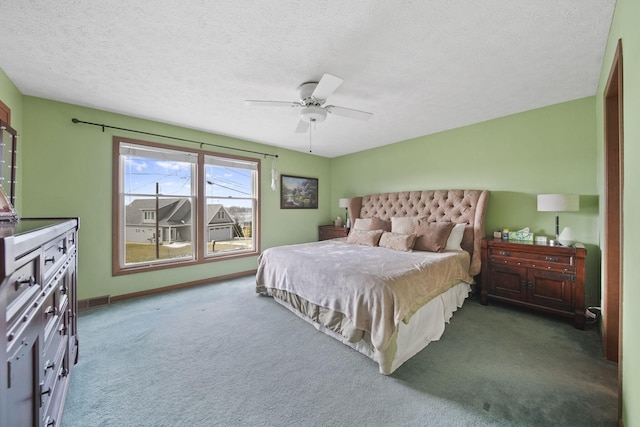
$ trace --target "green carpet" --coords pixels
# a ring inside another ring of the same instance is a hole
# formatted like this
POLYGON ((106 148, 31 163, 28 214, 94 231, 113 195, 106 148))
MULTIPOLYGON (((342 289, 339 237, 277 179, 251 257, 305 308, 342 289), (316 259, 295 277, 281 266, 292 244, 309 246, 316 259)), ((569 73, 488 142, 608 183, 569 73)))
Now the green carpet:
POLYGON ((68 427, 113 426, 528 426, 614 426, 617 413, 617 366, 603 359, 596 325, 588 325, 585 331, 575 330, 570 321, 495 304, 485 307, 472 298, 454 316, 440 341, 431 344, 389 376, 380 375, 375 362, 321 333, 271 299, 254 294, 254 277, 244 278, 131 300, 81 312, 79 319, 80 359, 73 371, 62 425, 68 427))

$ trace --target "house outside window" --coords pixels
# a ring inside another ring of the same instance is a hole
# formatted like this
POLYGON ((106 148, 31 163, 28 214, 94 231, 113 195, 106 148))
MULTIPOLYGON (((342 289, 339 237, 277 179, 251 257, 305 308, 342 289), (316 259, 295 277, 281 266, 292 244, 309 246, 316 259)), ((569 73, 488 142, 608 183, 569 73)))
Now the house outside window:
POLYGON ((208 152, 114 137, 114 234, 113 269, 114 275, 252 255, 258 254, 259 160, 225 155, 215 155, 208 152))

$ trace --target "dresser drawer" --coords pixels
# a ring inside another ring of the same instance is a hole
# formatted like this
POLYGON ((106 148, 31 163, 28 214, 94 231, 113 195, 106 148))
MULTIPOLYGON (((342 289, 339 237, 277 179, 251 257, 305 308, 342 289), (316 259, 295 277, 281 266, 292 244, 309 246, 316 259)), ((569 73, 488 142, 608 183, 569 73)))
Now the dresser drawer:
POLYGON ((61 304, 61 307, 57 305, 59 304, 55 297, 57 293, 52 293, 50 297, 46 300, 42 306, 42 315, 44 323, 44 345, 47 347, 55 335, 64 334, 66 333, 66 325, 64 322, 66 312, 68 305, 66 298, 61 304))
POLYGON ((44 259, 43 263, 44 267, 44 281, 46 282, 57 269, 64 261, 67 257, 67 253, 68 249, 67 244, 67 240, 65 236, 62 236, 44 246, 44 259))
POLYGON ((55 393, 62 381, 66 381, 68 373, 67 360, 68 337, 64 336, 63 339, 56 341, 55 346, 51 346, 51 351, 46 354, 44 358, 43 371, 43 378, 40 383, 40 405, 44 413, 50 416, 50 419, 56 419, 58 414, 56 401, 61 398, 60 393, 55 393))
POLYGON ((10 328, 33 304, 41 290, 41 286, 38 279, 38 275, 40 256, 40 251, 35 251, 18 260, 20 265, 8 279, 5 286, 7 310, 6 313, 6 321, 10 328))
POLYGON ((541 263, 550 263, 566 265, 573 265, 573 254, 545 254, 539 253, 505 249, 495 248, 489 248, 489 257, 506 257, 541 263))
POLYGON ((523 258, 515 258, 503 256, 491 256, 489 259, 492 264, 497 265, 504 265, 508 266, 532 268, 563 273, 575 273, 575 267, 571 264, 535 260, 523 258))

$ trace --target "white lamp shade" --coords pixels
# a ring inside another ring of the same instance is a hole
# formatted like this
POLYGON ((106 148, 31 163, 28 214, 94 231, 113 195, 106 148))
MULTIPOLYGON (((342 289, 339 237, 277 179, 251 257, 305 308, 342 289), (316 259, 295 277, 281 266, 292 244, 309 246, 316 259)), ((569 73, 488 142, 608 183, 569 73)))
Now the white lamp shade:
POLYGON ((579 211, 579 195, 575 194, 541 194, 537 196, 537 211, 563 212, 566 211, 579 211))
POLYGON ((339 207, 342 208, 348 208, 349 200, 348 198, 340 198, 339 201, 339 207))

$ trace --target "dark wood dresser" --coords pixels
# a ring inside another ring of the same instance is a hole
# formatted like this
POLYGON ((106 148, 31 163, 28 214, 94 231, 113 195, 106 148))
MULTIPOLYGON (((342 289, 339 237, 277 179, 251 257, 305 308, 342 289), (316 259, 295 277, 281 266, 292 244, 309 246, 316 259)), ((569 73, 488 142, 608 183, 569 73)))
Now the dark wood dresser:
POLYGON ((1 283, 0 288, 0 326, 2 345, 0 353, 0 426, 59 426, 72 368, 78 358, 77 311, 77 234, 79 223, 78 219, 22 219, 16 224, 0 226, 1 283))
POLYGON ((342 226, 338 227, 331 225, 322 225, 318 226, 318 230, 319 240, 326 240, 336 238, 347 237, 349 230, 348 228, 342 226))
POLYGON ((582 245, 566 246, 551 246, 546 243, 520 242, 486 238, 482 243, 481 298, 481 303, 486 305, 489 299, 506 302, 533 309, 572 318, 577 329, 584 329, 585 321, 585 303, 584 290, 586 250, 582 245))

